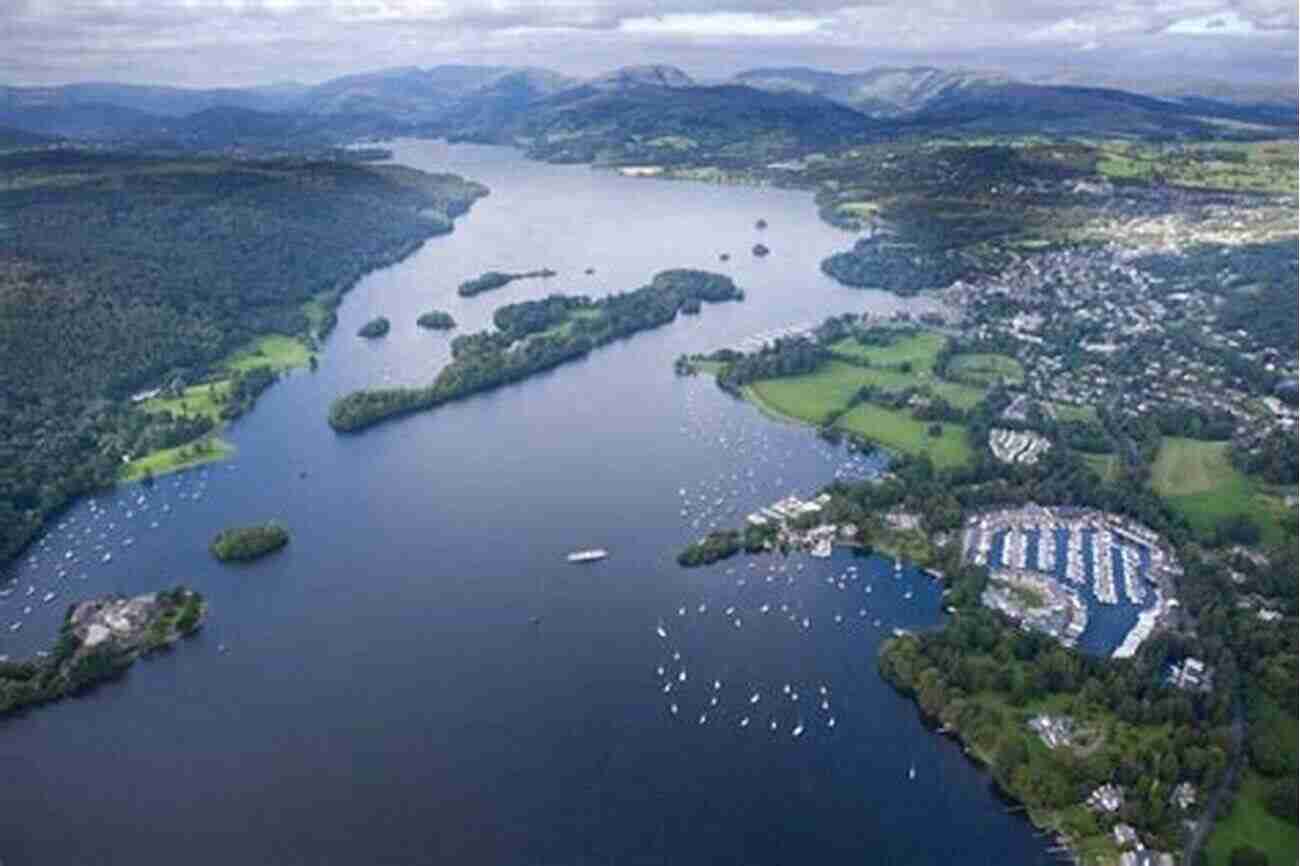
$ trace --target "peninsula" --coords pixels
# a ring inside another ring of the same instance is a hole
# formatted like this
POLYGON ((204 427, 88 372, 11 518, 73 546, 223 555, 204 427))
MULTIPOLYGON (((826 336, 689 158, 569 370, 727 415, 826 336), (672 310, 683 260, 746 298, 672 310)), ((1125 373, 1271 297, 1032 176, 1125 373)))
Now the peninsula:
POLYGON ((556 275, 556 271, 546 268, 531 271, 514 273, 494 271, 485 272, 479 276, 463 282, 458 287, 458 294, 464 297, 471 297, 480 293, 500 288, 516 280, 536 278, 549 278, 556 275))
POLYGON ((199 593, 184 587, 177 588, 133 597, 107 596, 70 605, 55 646, 48 654, 31 661, 0 663, 0 716, 83 692, 103 681, 119 676, 140 656, 169 646, 199 628, 208 608, 199 593))
POLYGON ((524 378, 588 354, 592 349, 643 330, 659 327, 674 320, 679 312, 693 304, 743 300, 744 294, 729 277, 705 271, 683 269, 658 272, 648 286, 596 300, 583 296, 552 295, 544 299, 499 307, 492 318, 498 330, 459 336, 452 341, 453 359, 428 386, 359 390, 338 399, 331 406, 328 422, 338 432, 355 432, 401 414, 429 409, 524 378))

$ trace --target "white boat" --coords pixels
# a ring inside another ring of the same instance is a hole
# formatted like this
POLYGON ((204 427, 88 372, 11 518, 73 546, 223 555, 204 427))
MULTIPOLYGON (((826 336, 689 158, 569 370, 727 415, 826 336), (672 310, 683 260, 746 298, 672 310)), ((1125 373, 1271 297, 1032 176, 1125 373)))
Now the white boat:
POLYGON ((909 780, 914 780, 916 775, 916 770, 914 764, 909 769, 908 776, 909 780))
POLYGON ((804 729, 802 724, 800 722, 792 731, 792 737, 798 737, 802 734, 804 729))
POLYGON ((581 550, 573 552, 567 555, 567 561, 571 563, 582 563, 599 561, 607 558, 609 554, 607 550, 603 549, 592 549, 588 550, 581 550))

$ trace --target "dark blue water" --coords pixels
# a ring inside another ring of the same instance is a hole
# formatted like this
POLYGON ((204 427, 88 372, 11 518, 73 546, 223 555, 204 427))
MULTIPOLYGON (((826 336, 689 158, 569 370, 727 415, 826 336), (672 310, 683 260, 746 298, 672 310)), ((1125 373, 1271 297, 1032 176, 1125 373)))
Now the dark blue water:
POLYGON ((21 590, 0 602, 0 651, 20 656, 47 645, 68 598, 189 583, 210 599, 210 620, 197 638, 135 667, 120 683, 2 724, 0 854, 6 864, 661 863, 1049 863, 1045 842, 992 795, 986 778, 878 678, 875 658, 882 635, 939 623, 939 588, 910 569, 898 577, 878 559, 737 559, 703 570, 678 569, 674 553, 713 524, 736 525, 752 507, 874 466, 724 396, 708 380, 675 378, 672 358, 834 313, 899 306, 891 296, 841 288, 819 274, 817 261, 852 240, 820 222, 806 194, 629 180, 576 167, 535 165, 501 149, 406 142, 398 158, 418 167, 461 172, 494 190, 448 235, 350 293, 317 373, 298 372, 272 389, 231 432, 237 459, 78 505, 31 561, 9 569, 21 590), (447 308, 467 331, 486 325, 496 305, 556 290, 600 292, 636 287, 667 266, 723 267, 749 292, 746 303, 716 306, 519 385, 351 437, 336 437, 324 422, 329 400, 357 385, 424 381, 446 360, 448 338, 415 327, 419 311, 447 308), (286 551, 247 567, 220 567, 206 553, 207 540, 224 525, 275 518, 294 536, 286 551), (561 275, 465 300, 453 293, 458 281, 484 270, 546 267, 561 275), (611 549, 608 561, 583 568, 565 563, 565 552, 590 545, 611 549), (395 322, 386 340, 354 339, 359 323, 379 313, 395 322), (750 259, 756 218, 767 218, 770 258, 750 259))

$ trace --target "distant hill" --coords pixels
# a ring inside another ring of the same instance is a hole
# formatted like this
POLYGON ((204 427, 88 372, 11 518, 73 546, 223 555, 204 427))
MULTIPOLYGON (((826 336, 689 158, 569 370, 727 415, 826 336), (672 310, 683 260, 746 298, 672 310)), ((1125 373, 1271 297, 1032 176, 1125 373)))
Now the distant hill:
POLYGON ((695 83, 691 77, 676 67, 665 65, 641 65, 620 68, 592 79, 585 84, 595 90, 619 90, 637 86, 651 86, 677 88, 690 87, 695 83))
POLYGON ((1251 124, 1295 130, 1297 113, 1294 104, 1239 104, 1200 98, 1158 98, 1111 88, 1017 82, 997 74, 967 71, 947 71, 931 67, 877 68, 858 73, 838 73, 797 67, 749 70, 735 76, 736 82, 774 92, 800 92, 820 96, 881 119, 893 119, 919 129, 927 127, 969 132, 1169 136, 1210 134, 1235 124, 1251 124))
POLYGON ((505 66, 445 65, 391 68, 337 78, 317 85, 283 84, 263 87, 200 89, 94 83, 34 88, 0 87, 0 126, 23 132, 105 142, 137 142, 199 150, 248 149, 287 150, 340 143, 358 137, 405 134, 442 135, 455 139, 520 144, 542 158, 568 160, 649 158, 662 163, 706 152, 722 160, 772 159, 889 134, 1027 134, 1152 137, 1276 137, 1296 134, 1296 103, 1220 99, 1188 94, 1160 98, 1114 88, 1015 81, 994 73, 926 67, 881 67, 848 74, 801 67, 761 68, 743 72, 721 85, 704 86, 676 67, 661 65, 628 66, 582 81, 545 69, 505 66))
POLYGON ((439 115, 434 123, 434 130, 456 138, 471 140, 497 141, 502 139, 502 132, 535 105, 550 96, 572 86, 573 80, 547 70, 523 68, 508 71, 492 79, 477 89, 463 94, 439 115))
POLYGON ((238 88, 191 89, 163 86, 102 83, 85 83, 53 87, 18 88, 14 87, 0 87, 0 104, 12 109, 27 108, 65 108, 92 105, 117 107, 149 115, 179 117, 210 108, 224 106, 274 112, 292 110, 309 89, 306 85, 285 84, 238 88))
POLYGON ((5 98, 7 94, 0 94, 0 126, 35 134, 93 141, 131 139, 154 134, 160 125, 159 116, 124 107, 101 103, 77 103, 17 104, 5 98))
POLYGON ((946 97, 950 98, 968 88, 983 85, 997 85, 1007 82, 1006 77, 986 73, 943 70, 931 67, 882 67, 856 73, 836 73, 800 67, 757 69, 740 73, 733 79, 738 83, 765 90, 778 91, 792 90, 821 96, 878 117, 895 117, 919 112, 935 101, 946 97))
POLYGON ((0 126, 0 149, 8 149, 36 147, 55 144, 63 140, 61 137, 44 135, 27 131, 0 126))
POLYGON ((480 88, 509 70, 503 67, 485 66, 440 66, 426 69, 412 67, 388 69, 334 79, 311 88, 295 108, 306 113, 333 115, 378 114, 414 123, 431 121, 456 102, 459 98, 480 88))
POLYGON ((774 93, 737 85, 709 86, 659 86, 633 82, 609 89, 593 82, 569 89, 530 105, 525 113, 499 130, 499 138, 524 143, 533 156, 564 161, 650 159, 670 163, 678 156, 695 151, 712 153, 724 159, 730 153, 739 161, 777 159, 791 154, 856 142, 879 131, 879 124, 861 113, 822 98, 801 93, 774 93))

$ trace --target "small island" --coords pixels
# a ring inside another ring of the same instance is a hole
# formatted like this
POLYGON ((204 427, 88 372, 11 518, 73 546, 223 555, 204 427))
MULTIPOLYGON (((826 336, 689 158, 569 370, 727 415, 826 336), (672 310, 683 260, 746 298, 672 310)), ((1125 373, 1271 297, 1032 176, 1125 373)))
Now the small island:
POLYGON ((485 272, 479 276, 463 282, 458 287, 458 294, 465 297, 471 297, 480 293, 500 288, 516 280, 535 278, 549 278, 555 276, 557 272, 548 268, 544 268, 536 270, 516 273, 493 271, 485 272))
POLYGON ((390 322, 386 317, 380 316, 365 323, 357 332, 358 336, 369 339, 377 338, 385 336, 389 331, 391 326, 390 322))
POLYGON ((120 676, 138 657, 169 646, 199 628, 208 608, 199 593, 184 587, 134 597, 108 596, 70 605, 56 643, 50 652, 31 661, 0 662, 0 716, 28 707, 52 702, 84 691, 103 681, 120 676))
POLYGON ((733 556, 741 550, 741 535, 737 530, 713 531, 701 539, 687 546, 677 557, 678 564, 684 567, 693 567, 711 564, 733 556))
POLYGON ((765 257, 770 253, 770 249, 764 244, 760 242, 755 244, 752 249, 752 252, 755 257, 765 257))
POLYGON ((210 551, 221 562, 237 561, 249 561, 269 554, 285 546, 289 540, 289 532, 275 522, 253 526, 229 528, 219 533, 210 544, 210 551))
POLYGON ((433 330, 447 330, 455 328, 457 324, 454 319, 448 312, 435 310, 421 314, 417 320, 417 325, 422 328, 433 330))

